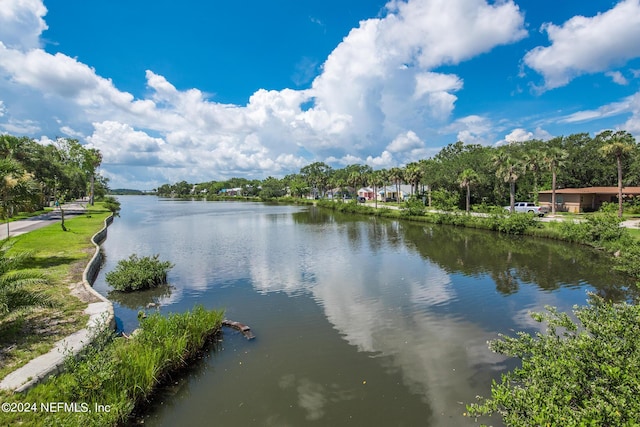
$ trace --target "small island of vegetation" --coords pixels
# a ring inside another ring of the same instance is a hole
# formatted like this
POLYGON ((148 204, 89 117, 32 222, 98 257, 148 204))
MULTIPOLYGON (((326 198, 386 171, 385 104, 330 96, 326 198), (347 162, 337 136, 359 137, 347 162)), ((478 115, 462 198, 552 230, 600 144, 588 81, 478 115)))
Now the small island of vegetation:
POLYGON ((167 272, 174 266, 170 261, 159 261, 159 255, 139 257, 137 254, 132 254, 128 259, 120 260, 114 270, 106 274, 106 282, 116 290, 124 292, 128 292, 152 288, 161 285, 166 284, 167 276, 167 272))

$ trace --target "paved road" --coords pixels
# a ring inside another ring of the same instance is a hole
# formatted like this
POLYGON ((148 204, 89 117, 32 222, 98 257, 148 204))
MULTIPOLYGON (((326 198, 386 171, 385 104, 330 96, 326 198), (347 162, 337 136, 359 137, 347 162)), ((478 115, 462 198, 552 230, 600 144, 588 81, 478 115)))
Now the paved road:
MULTIPOLYGON (((8 223, 9 231, 9 236, 14 237, 28 232, 54 223, 61 220, 61 215, 60 210, 56 210, 44 214, 26 219, 8 223)), ((61 207, 63 207, 65 214, 65 218, 83 214, 86 210, 86 202, 75 202, 71 203, 65 204, 61 207)), ((0 224, 0 240, 7 238, 7 224, 0 224)))

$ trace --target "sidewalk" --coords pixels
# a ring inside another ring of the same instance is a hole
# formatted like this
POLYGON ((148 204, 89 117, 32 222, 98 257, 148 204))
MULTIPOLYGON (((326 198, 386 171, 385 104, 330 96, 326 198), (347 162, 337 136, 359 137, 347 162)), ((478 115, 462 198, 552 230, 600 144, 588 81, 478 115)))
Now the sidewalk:
MULTIPOLYGON (((8 223, 10 237, 14 237, 36 229, 44 227, 61 220, 61 213, 59 209, 44 214, 29 218, 8 223)), ((66 218, 86 213, 86 203, 75 202, 62 205, 66 218)), ((5 223, 0 225, 0 240, 7 238, 7 224, 5 223)))

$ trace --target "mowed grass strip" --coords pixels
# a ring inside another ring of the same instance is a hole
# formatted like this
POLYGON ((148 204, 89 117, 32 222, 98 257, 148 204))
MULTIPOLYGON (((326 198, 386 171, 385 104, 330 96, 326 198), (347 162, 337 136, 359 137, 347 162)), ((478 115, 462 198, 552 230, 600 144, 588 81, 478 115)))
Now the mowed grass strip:
POLYGON ((62 231, 59 220, 50 225, 13 238, 13 246, 8 253, 29 252, 32 256, 22 267, 26 269, 33 269, 47 278, 49 283, 45 285, 34 286, 29 289, 45 293, 55 302, 55 308, 40 308, 10 314, 0 320, 0 379, 25 364, 30 360, 49 351, 55 342, 76 331, 85 327, 88 317, 83 312, 89 302, 96 298, 84 291, 81 284, 83 271, 94 253, 94 246, 91 242, 91 237, 104 227, 104 221, 111 213, 97 204, 85 214, 65 220, 68 231, 62 231))

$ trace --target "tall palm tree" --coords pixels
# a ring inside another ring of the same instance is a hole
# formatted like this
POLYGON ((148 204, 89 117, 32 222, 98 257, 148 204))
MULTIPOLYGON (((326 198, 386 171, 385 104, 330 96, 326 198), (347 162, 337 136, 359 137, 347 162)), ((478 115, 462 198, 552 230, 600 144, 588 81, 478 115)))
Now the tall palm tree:
POLYGON ((509 152, 506 148, 501 148, 493 158, 494 165, 496 168, 496 176, 501 179, 506 183, 509 183, 510 199, 510 212, 514 213, 515 207, 515 182, 525 173, 525 165, 522 159, 509 152))
MULTIPOLYGON (((386 169, 382 169, 378 171, 380 179, 381 184, 379 189, 377 190, 380 191, 380 188, 385 189, 389 185, 392 180, 391 179, 391 175, 390 170, 386 169)), ((376 200, 379 194, 377 192, 376 196, 376 200)), ((385 195, 386 197, 386 193, 382 193, 385 195)))
POLYGON ((618 131, 614 133, 607 131, 599 136, 606 142, 600 149, 601 153, 607 157, 613 157, 616 159, 618 180, 618 217, 622 218, 623 208, 622 192, 623 184, 622 163, 622 159, 631 153, 636 148, 634 138, 628 133, 624 131, 618 131))
POLYGON ((544 164, 548 167, 552 174, 552 198, 551 202, 552 208, 552 215, 556 215, 556 193, 557 169, 563 166, 565 161, 568 156, 568 152, 560 147, 550 147, 544 151, 542 159, 544 164))
POLYGON ((347 184, 352 187, 353 187, 356 193, 361 187, 365 187, 367 184, 369 175, 366 171, 358 170, 353 170, 347 178, 347 184))
POLYGON ((424 171, 418 162, 413 162, 406 165, 405 172, 405 178, 411 185, 411 190, 414 195, 418 193, 418 186, 424 175, 424 171))
POLYGON ((479 175, 471 168, 466 168, 460 175, 458 180, 461 187, 466 189, 466 212, 469 213, 470 211, 470 187, 478 183, 479 179, 479 175))
POLYGON ((398 202, 399 200, 400 182, 403 180, 404 176, 404 172, 402 168, 396 167, 394 167, 389 170, 389 177, 391 181, 395 184, 396 190, 396 196, 398 202))
POLYGON ((375 208, 377 208, 378 195, 377 192, 380 187, 385 185, 386 180, 385 175, 385 170, 379 170, 371 172, 370 182, 373 188, 375 208))
POLYGON ((430 209, 432 205, 432 196, 431 198, 433 183, 435 182, 438 175, 438 164, 436 160, 432 159, 423 159, 419 161, 420 167, 422 171, 422 177, 421 182, 426 185, 428 203, 427 205, 430 209))
POLYGON ((51 300, 44 294, 25 289, 25 286, 37 284, 45 284, 48 282, 40 275, 28 270, 20 270, 20 267, 28 254, 24 253, 8 256, 7 251, 11 248, 8 238, 0 242, 0 319, 10 313, 30 307, 39 306, 51 307, 53 305, 51 300))
POLYGON ((523 159, 526 164, 526 169, 532 172, 533 176, 533 192, 534 202, 538 205, 538 180, 544 156, 544 152, 536 147, 529 147, 525 153, 523 159))

